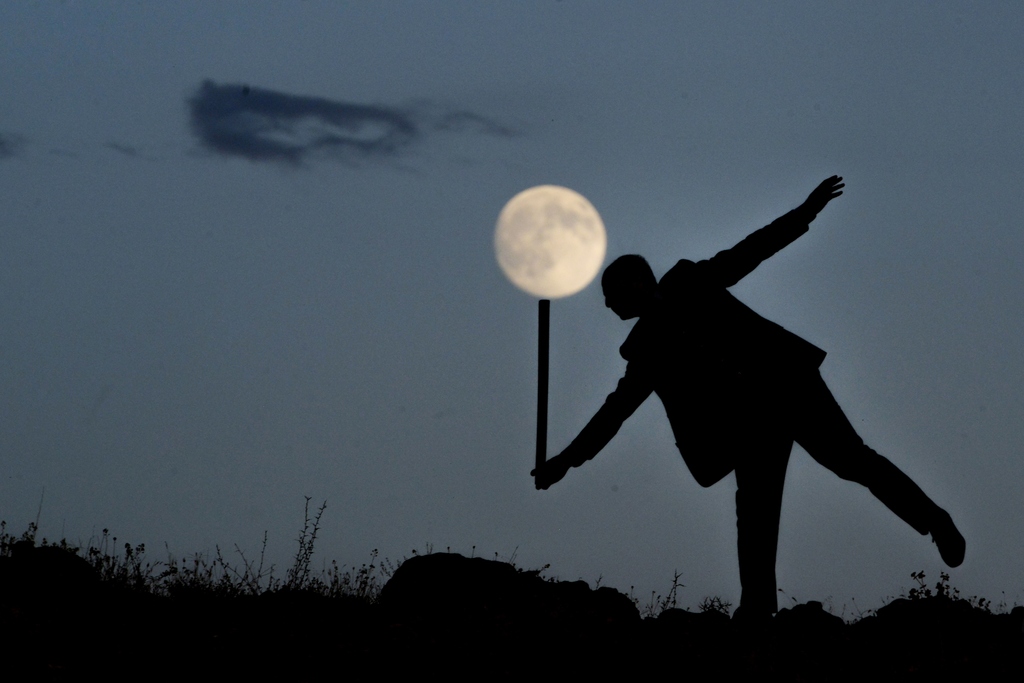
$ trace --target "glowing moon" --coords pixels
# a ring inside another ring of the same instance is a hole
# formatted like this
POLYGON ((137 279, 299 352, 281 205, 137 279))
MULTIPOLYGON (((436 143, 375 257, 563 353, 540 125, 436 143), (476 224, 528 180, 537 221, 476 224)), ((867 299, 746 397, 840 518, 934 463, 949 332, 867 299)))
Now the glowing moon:
POLYGON ((528 189, 516 195, 505 205, 498 218, 495 234, 495 251, 499 265, 513 284, 533 295, 543 298, 558 298, 575 294, 587 286, 597 274, 604 260, 607 244, 605 229, 599 214, 586 198, 570 189, 552 185, 543 185, 528 189))

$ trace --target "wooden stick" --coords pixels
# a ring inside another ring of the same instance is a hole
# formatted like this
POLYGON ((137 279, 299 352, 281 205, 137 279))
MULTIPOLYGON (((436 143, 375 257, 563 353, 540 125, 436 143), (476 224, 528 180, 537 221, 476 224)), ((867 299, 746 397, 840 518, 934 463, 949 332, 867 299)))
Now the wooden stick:
POLYGON ((550 315, 550 300, 540 299, 539 303, 538 386, 536 453, 535 467, 538 471, 546 460, 547 420, 548 416, 549 341, 550 315))

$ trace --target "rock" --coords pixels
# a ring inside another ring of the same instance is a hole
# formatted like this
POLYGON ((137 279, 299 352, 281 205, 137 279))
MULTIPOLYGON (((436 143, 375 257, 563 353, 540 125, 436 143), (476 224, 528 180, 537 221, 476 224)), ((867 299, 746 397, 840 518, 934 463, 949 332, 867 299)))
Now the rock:
POLYGON ((448 553, 412 557, 400 566, 381 591, 380 602, 383 607, 401 618, 474 624, 581 623, 603 625, 639 623, 640 619, 637 608, 627 596, 606 586, 592 591, 585 582, 554 582, 541 579, 536 572, 522 571, 506 563, 448 553))
POLYGON ((35 547, 32 541, 15 542, 9 557, 0 558, 0 597, 9 604, 21 604, 38 600, 53 601, 94 595, 100 582, 98 573, 86 560, 69 550, 55 546, 45 546, 35 547))
POLYGON ((845 626, 843 619, 824 610, 822 602, 816 601, 807 601, 809 602, 780 610, 775 617, 775 625, 780 628, 820 635, 832 633, 842 630, 845 626))
POLYGON ((730 618, 728 614, 714 610, 699 612, 692 612, 678 608, 670 608, 662 611, 655 619, 659 627, 687 633, 696 632, 719 631, 728 627, 730 623, 730 618))
POLYGON ((913 600, 902 598, 893 601, 878 609, 876 613, 878 621, 893 629, 912 629, 927 632, 937 631, 941 632, 951 628, 969 628, 983 611, 974 609, 967 600, 932 597, 932 598, 913 600))

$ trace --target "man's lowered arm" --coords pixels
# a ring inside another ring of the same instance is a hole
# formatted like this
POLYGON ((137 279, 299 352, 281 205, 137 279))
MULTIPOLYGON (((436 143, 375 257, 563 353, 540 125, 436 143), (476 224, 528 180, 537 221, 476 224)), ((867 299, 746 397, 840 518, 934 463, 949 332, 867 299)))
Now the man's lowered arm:
POLYGON ((535 478, 536 489, 545 489, 562 479, 570 467, 577 467, 596 456, 616 434, 625 420, 649 397, 654 388, 629 364, 626 373, 620 380, 616 388, 606 399, 602 406, 574 440, 558 455, 544 463, 539 472, 535 470, 531 473, 535 478))
POLYGON ((832 176, 821 183, 813 190, 803 204, 748 236, 730 249, 720 252, 710 259, 696 264, 701 268, 703 277, 716 286, 730 287, 754 270, 759 264, 807 232, 809 225, 828 202, 842 194, 844 184, 840 176, 832 176))

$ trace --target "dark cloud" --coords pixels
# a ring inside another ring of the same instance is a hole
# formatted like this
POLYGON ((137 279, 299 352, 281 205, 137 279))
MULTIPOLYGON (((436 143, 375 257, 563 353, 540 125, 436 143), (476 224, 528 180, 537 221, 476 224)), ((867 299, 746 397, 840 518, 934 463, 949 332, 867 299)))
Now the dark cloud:
POLYGON ((240 85, 219 85, 207 80, 188 101, 193 129, 207 149, 226 155, 240 156, 256 161, 277 161, 299 163, 312 154, 341 157, 393 156, 419 135, 418 127, 406 113, 379 107, 336 102, 322 98, 297 96, 240 85))
POLYGON ((442 113, 437 119, 434 127, 438 130, 461 132, 469 131, 502 137, 512 137, 518 134, 516 130, 471 112, 459 111, 442 113))
POLYGON ((104 146, 109 149, 129 157, 135 158, 139 156, 139 150, 133 146, 121 144, 113 142, 107 142, 104 146))
POLYGON ((204 147, 218 154, 243 157, 253 161, 273 161, 298 165, 310 159, 325 158, 347 161, 398 156, 431 131, 473 132, 498 136, 514 135, 514 131, 481 116, 466 111, 449 111, 428 113, 424 107, 398 108, 338 102, 323 98, 293 95, 237 84, 218 85, 206 79, 188 101, 192 128, 204 147))
POLYGON ((8 133, 0 133, 0 160, 14 157, 18 155, 23 147, 24 139, 19 135, 8 133))

